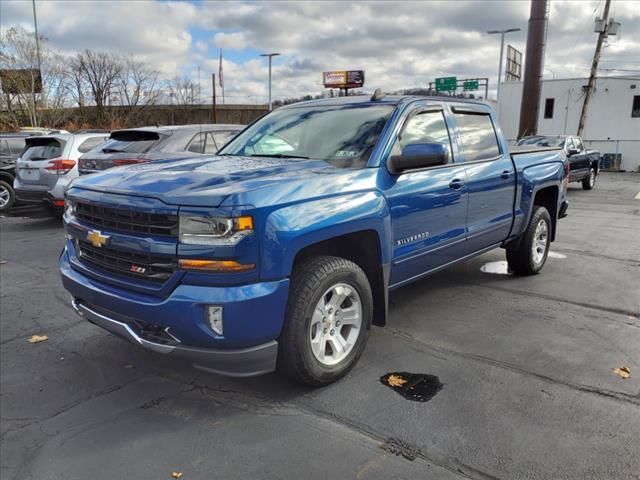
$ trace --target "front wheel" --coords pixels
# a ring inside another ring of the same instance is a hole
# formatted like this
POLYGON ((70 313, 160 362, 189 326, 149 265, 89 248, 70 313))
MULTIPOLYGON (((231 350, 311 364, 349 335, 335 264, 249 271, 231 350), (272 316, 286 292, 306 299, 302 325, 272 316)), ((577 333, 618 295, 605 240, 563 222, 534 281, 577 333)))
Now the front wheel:
POLYGON ((279 370, 297 381, 312 386, 324 386, 344 376, 356 363, 364 350, 367 341, 372 319, 373 305, 371 288, 366 275, 358 265, 344 258, 329 256, 318 256, 304 260, 294 269, 283 329, 279 341, 279 351, 278 366, 279 370))
POLYGON ((539 273, 546 261, 548 254, 551 238, 551 218, 547 209, 542 206, 534 206, 531 219, 529 225, 523 235, 517 250, 507 250, 507 259, 509 269, 515 273, 521 275, 533 275, 539 273))
POLYGON ((12 186, 8 183, 4 181, 0 180, 0 212, 4 212, 12 207, 15 201, 15 193, 12 186))
POLYGON ((588 176, 582 180, 582 186, 584 190, 590 190, 594 188, 596 179, 596 170, 593 168, 591 168, 588 176))

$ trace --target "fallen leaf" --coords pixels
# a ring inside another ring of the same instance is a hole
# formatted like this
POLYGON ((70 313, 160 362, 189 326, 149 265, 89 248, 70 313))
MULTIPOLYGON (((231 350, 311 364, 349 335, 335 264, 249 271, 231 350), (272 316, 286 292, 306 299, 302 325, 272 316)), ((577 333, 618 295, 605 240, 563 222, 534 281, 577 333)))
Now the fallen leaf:
POLYGON ((406 383, 407 383, 407 380, 400 376, 393 374, 389 376, 387 381, 390 386, 395 387, 400 387, 406 383))
POLYGON ((623 379, 626 379, 630 378, 631 374, 630 369, 628 366, 623 366, 621 367, 617 367, 613 369, 613 372, 619 376, 623 379))
POLYGON ((175 479, 180 479, 183 475, 183 473, 181 472, 177 472, 175 471, 171 473, 171 477, 175 479))
POLYGON ((34 344, 32 343, 37 343, 42 342, 48 340, 48 337, 45 335, 31 335, 33 336, 29 337, 28 342, 34 344))

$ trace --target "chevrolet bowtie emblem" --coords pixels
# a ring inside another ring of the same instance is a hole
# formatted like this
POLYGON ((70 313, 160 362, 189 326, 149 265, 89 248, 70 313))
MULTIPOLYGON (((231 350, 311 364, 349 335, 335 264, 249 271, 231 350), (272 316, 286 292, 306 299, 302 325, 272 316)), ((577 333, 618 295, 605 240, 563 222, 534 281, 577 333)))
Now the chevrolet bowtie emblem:
POLYGON ((100 231, 96 230, 90 230, 87 235, 87 240, 95 247, 102 247, 108 244, 110 237, 109 235, 103 235, 100 231))

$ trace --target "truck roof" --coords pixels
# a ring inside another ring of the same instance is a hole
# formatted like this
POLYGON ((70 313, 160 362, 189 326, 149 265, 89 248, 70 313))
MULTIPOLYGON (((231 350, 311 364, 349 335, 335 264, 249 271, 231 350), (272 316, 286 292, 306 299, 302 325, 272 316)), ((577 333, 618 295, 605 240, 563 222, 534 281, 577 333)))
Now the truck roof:
POLYGON ((394 95, 386 95, 378 100, 371 100, 371 95, 353 95, 355 96, 339 97, 323 99, 310 100, 287 105, 279 108, 294 108, 302 106, 340 105, 363 104, 369 103, 374 104, 398 105, 418 100, 428 100, 442 102, 468 103, 473 104, 488 105, 486 102, 477 100, 442 96, 394 95))

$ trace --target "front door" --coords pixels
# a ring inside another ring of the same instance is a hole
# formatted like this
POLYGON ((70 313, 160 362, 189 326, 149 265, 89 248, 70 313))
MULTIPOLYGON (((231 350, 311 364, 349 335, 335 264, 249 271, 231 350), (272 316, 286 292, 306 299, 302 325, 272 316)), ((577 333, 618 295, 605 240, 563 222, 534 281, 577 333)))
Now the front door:
POLYGON ((390 206, 393 236, 393 254, 390 287, 399 286, 453 261, 463 255, 466 232, 467 193, 465 167, 454 164, 450 138, 443 112, 439 110, 415 110, 407 119, 391 151, 391 156, 400 154, 404 146, 415 143, 436 142, 445 144, 448 150, 449 164, 405 172, 391 178, 391 185, 385 192, 390 206))

